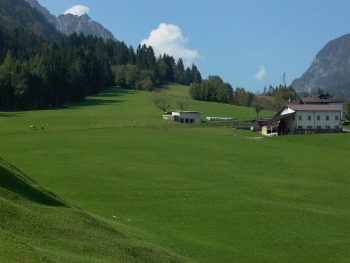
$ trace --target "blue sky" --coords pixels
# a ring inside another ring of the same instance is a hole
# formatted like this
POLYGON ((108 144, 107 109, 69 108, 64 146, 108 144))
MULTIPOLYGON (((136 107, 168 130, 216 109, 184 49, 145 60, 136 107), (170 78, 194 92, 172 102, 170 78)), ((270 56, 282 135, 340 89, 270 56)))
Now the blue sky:
POLYGON ((264 87, 271 85, 276 86, 282 83, 282 76, 285 71, 287 77, 286 81, 289 85, 295 78, 299 77, 307 70, 316 54, 327 42, 350 32, 350 0, 214 0, 37 0, 53 14, 57 16, 77 5, 85 6, 74 10, 83 10, 93 19, 99 22, 114 34, 117 39, 136 48, 141 43, 151 44, 157 52, 166 52, 174 57, 181 56, 188 63, 194 62, 198 66, 203 78, 213 75, 219 75, 225 82, 229 82, 233 88, 242 87, 253 92, 262 91, 264 87))

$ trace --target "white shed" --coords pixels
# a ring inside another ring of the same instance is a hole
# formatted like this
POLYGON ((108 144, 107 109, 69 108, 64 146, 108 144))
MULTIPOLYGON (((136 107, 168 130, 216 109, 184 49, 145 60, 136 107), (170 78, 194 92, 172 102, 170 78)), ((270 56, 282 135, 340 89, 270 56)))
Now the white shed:
POLYGON ((169 120, 173 120, 182 123, 201 123, 202 114, 201 112, 193 111, 185 111, 175 110, 177 111, 172 111, 164 115, 163 114, 163 119, 169 120))

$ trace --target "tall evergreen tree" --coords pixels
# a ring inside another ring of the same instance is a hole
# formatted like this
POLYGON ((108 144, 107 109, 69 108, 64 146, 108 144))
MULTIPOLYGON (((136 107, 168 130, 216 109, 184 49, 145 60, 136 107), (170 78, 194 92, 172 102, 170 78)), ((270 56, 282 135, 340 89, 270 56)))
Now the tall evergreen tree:
POLYGON ((192 63, 191 71, 192 77, 191 82, 197 83, 201 83, 202 81, 202 77, 197 67, 193 64, 192 63))

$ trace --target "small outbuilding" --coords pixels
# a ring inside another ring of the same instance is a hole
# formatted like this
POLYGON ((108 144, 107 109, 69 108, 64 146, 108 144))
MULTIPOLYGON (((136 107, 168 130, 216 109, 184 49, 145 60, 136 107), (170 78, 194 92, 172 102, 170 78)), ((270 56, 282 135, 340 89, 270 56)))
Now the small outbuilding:
POLYGON ((169 112, 168 112, 163 115, 163 119, 166 120, 170 120, 182 123, 201 123, 202 115, 202 113, 197 111, 186 111, 177 110, 169 112))

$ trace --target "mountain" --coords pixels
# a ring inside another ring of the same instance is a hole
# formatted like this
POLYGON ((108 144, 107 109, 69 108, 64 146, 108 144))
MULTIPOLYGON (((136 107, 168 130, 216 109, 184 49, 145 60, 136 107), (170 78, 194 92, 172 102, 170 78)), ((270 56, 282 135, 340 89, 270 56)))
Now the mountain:
POLYGON ((37 0, 25 0, 32 8, 36 9, 41 13, 43 14, 47 21, 54 25, 56 25, 56 17, 49 12, 45 7, 41 6, 37 0))
POLYGON ((34 32, 36 36, 41 36, 45 38, 50 38, 56 36, 57 32, 54 25, 48 23, 42 13, 37 10, 35 10, 29 5, 22 0, 0 0, 0 19, 1 29, 12 30, 16 28, 20 28, 25 30, 29 32, 34 32))
POLYGON ((79 16, 74 15, 70 14, 61 15, 57 18, 56 29, 60 32, 64 34, 69 35, 75 32, 78 34, 82 33, 85 35, 94 35, 100 37, 104 39, 114 38, 113 34, 102 26, 101 24, 93 20, 86 14, 79 16))
POLYGON ((33 8, 43 14, 47 21, 54 25, 58 32, 68 35, 72 34, 74 32, 78 34, 82 33, 85 35, 93 35, 98 37, 102 37, 104 39, 114 38, 113 34, 105 28, 99 23, 93 20, 86 14, 81 16, 77 16, 70 14, 61 15, 56 18, 56 17, 49 12, 45 7, 41 6, 37 0, 24 0, 33 8))
POLYGON ((294 80, 292 84, 298 93, 302 94, 311 93, 315 93, 321 90, 324 92, 335 93, 342 93, 347 96, 350 96, 350 34, 346 34, 329 42, 318 52, 309 68, 301 77, 294 80))

